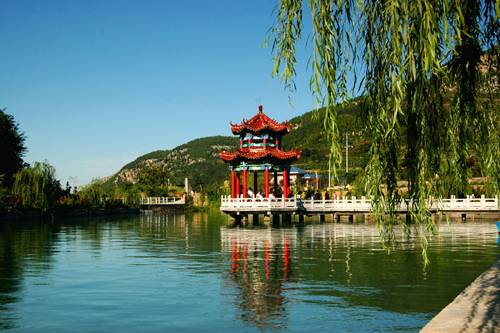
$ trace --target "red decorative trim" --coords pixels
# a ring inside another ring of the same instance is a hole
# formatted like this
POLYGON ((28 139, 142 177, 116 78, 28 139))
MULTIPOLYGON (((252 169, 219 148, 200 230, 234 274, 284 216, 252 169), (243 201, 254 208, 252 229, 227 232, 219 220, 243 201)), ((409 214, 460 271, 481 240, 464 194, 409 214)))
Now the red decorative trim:
POLYGON ((267 147, 263 149, 262 148, 256 149, 242 148, 235 151, 221 151, 219 155, 221 159, 227 162, 233 161, 237 159, 244 160, 256 160, 268 158, 273 158, 278 160, 287 161, 291 161, 296 160, 300 158, 300 151, 296 150, 287 151, 283 151, 274 147, 267 147))

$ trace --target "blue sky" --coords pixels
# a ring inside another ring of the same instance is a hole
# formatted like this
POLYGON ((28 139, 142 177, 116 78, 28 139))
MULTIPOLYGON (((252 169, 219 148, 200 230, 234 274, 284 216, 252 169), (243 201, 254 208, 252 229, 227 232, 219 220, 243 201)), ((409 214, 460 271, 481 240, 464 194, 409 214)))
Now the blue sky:
POLYGON ((271 78, 272 63, 271 50, 262 47, 267 31, 272 25, 275 0, 229 1, 90 1, 47 1, 1 0, 0 21, 0 44, 2 48, 0 67, 0 106, 13 115, 26 135, 28 152, 25 159, 29 162, 47 160, 56 167, 58 176, 64 182, 69 179, 81 186, 94 178, 111 175, 126 163, 145 153, 160 149, 169 149, 195 138, 212 135, 230 135, 229 122, 252 116, 257 110, 258 104, 263 104, 266 113, 279 120, 285 120, 310 110, 314 105, 308 86, 307 57, 302 44, 299 54, 297 89, 290 106, 287 94, 279 80, 271 78))

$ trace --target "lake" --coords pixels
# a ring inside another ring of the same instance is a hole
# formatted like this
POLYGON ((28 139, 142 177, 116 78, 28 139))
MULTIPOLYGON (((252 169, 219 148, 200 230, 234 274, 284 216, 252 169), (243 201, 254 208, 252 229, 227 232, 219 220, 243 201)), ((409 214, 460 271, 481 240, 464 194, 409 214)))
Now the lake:
POLYGON ((188 215, 146 215, 108 218, 63 219, 52 222, 0 222, 0 331, 19 332, 251 332, 259 331, 308 332, 338 331, 343 332, 416 332, 497 259, 499 254, 495 221, 439 224, 440 233, 431 238, 429 252, 430 266, 424 269, 418 240, 405 238, 398 233, 401 243, 390 251, 384 248, 375 225, 370 224, 318 223, 306 222, 303 227, 273 228, 269 227, 245 228, 230 228, 227 217, 217 212, 188 215))

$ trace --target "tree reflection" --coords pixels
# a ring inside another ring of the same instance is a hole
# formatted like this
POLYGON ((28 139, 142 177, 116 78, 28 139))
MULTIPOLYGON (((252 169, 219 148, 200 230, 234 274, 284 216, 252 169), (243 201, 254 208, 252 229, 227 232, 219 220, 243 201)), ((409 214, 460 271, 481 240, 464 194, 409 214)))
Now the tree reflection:
POLYGON ((13 304, 19 302, 25 272, 29 270, 31 274, 43 275, 51 268, 52 260, 53 244, 58 232, 53 231, 59 227, 56 225, 51 225, 41 222, 35 222, 31 223, 25 222, 21 224, 14 224, 0 223, 0 330, 14 328, 16 318, 11 308, 13 304))

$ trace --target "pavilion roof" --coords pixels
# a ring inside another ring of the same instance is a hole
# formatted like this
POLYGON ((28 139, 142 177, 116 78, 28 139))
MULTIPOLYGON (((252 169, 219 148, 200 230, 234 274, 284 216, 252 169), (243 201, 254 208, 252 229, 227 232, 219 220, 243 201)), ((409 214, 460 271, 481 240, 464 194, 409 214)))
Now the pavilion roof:
POLYGON ((231 123, 231 129, 233 134, 237 135, 243 132, 259 133, 265 130, 277 133, 288 133, 291 129, 291 123, 287 122, 280 123, 273 119, 269 117, 264 113, 262 109, 262 105, 259 105, 259 112, 254 116, 248 120, 244 119, 241 124, 235 124, 231 123))
POLYGON ((245 148, 241 148, 235 151, 221 151, 219 155, 221 159, 227 162, 232 162, 238 160, 249 160, 253 161, 265 159, 272 159, 285 162, 291 162, 299 159, 301 152, 297 150, 283 151, 275 147, 268 147, 264 148, 258 149, 245 148))

